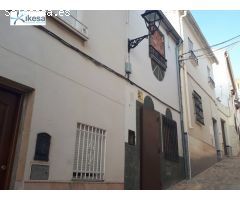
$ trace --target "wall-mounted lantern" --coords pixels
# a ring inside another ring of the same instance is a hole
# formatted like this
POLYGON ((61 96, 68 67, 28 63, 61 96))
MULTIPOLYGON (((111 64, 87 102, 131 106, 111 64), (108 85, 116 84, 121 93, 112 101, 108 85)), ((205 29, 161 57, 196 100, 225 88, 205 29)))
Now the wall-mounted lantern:
POLYGON ((128 52, 130 52, 130 49, 135 48, 143 39, 147 38, 151 35, 159 28, 161 20, 162 20, 162 16, 161 16, 159 11, 155 10, 148 10, 143 14, 141 15, 145 21, 146 26, 150 33, 143 36, 130 40, 129 38, 128 43, 128 52))

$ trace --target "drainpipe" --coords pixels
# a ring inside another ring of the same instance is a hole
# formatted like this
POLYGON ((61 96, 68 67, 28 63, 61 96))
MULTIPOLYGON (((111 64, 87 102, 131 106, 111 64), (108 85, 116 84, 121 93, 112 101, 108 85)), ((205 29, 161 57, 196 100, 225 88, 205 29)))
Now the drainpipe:
MULTIPOLYGON (((183 47, 183 43, 179 45, 178 44, 177 55, 177 66, 180 68, 177 70, 179 73, 179 84, 180 82, 179 91, 180 98, 179 102, 181 109, 181 124, 182 136, 183 148, 185 164, 186 177, 187 179, 191 179, 191 166, 190 159, 189 144, 188 125, 189 113, 189 109, 187 108, 189 105, 189 99, 187 83, 187 71, 184 63, 183 63, 182 67, 180 62, 179 64, 179 57, 180 47, 182 44, 182 49, 183 47), (185 111, 182 110, 186 109, 185 110, 185 111), (184 104, 185 106, 182 105, 184 104)), ((184 17, 188 15, 186 9, 183 14, 184 15, 181 15, 179 19, 180 29, 180 35, 184 41, 183 27, 183 23, 182 22, 184 17)))
MULTIPOLYGON (((187 68, 183 62, 183 64, 182 68, 183 66, 184 77, 183 75, 184 79, 184 84, 186 99, 185 98, 186 104, 186 110, 187 118, 186 123, 188 123, 188 128, 194 128, 192 127, 191 116, 190 110, 189 95, 188 84, 187 79, 188 75, 187 71, 188 72, 187 68)), ((184 9, 184 14, 180 16, 180 34, 184 41, 183 25, 183 19, 186 15, 187 17, 187 12, 189 11, 185 10, 184 9)))
POLYGON ((184 131, 184 121, 182 99, 182 87, 180 71, 181 73, 181 67, 179 61, 179 56, 180 48, 182 44, 183 43, 179 43, 176 47, 176 52, 175 50, 176 58, 177 78, 178 86, 178 90, 180 113, 181 134, 182 142, 183 154, 184 162, 185 174, 187 179, 189 179, 190 170, 189 165, 189 158, 188 147, 187 132, 184 131))
MULTIPOLYGON (((183 66, 182 65, 181 67, 179 62, 180 76, 182 78, 181 81, 182 91, 184 95, 182 96, 183 100, 182 100, 185 106, 186 109, 186 103, 185 105, 186 99, 186 92, 185 87, 184 87, 186 83, 184 82, 185 78, 184 71, 184 61, 183 63, 182 62, 183 66)), ((184 17, 187 15, 187 11, 185 10, 183 15, 181 15, 179 19, 180 29, 180 35, 184 42, 183 26, 182 22, 184 17)), ((187 131, 187 117, 186 112, 183 112, 184 116, 184 131, 187 131)), ((182 44, 182 48, 183 50, 183 42, 182 44)), ((179 47, 179 51, 180 53, 180 49, 179 47)), ((182 51, 182 52, 180 54, 184 52, 182 51)))

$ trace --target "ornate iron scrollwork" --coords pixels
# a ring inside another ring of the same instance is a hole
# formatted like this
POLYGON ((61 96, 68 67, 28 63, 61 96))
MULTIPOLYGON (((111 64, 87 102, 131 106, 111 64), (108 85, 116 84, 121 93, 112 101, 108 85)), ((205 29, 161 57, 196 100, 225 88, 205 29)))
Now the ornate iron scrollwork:
POLYGON ((135 48, 142 40, 149 37, 148 33, 147 35, 142 36, 131 40, 129 38, 128 43, 128 51, 129 53, 131 48, 135 48))

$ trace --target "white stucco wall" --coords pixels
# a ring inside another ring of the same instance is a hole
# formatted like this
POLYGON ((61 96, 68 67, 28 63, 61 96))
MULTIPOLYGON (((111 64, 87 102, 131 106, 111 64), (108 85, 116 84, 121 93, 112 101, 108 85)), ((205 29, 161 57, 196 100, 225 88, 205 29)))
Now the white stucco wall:
MULTIPOLYGON (((153 99, 154 105, 155 110, 165 115, 166 109, 171 105, 170 111, 171 110, 173 118, 177 123, 178 133, 178 139, 179 155, 182 156, 182 145, 181 132, 180 115, 178 111, 180 110, 179 104, 178 83, 177 72, 178 68, 176 62, 176 43, 167 33, 162 24, 159 28, 164 35, 165 41, 165 56, 167 60, 167 67, 165 75, 162 81, 157 80, 153 72, 151 64, 151 60, 149 56, 149 39, 145 39, 135 48, 130 50, 128 61, 131 63, 132 69, 132 74, 130 75, 130 79, 141 87, 148 91, 166 104, 164 104, 159 101, 155 98, 148 94, 143 91, 143 97, 148 95, 153 99)), ((125 137, 127 140, 127 129, 132 129, 130 130, 136 131, 136 100, 138 100, 137 94, 140 89, 134 86, 127 86, 126 95, 126 126, 125 137)), ((129 38, 132 39, 148 34, 148 31, 144 22, 141 16, 145 11, 130 11, 128 20, 129 34, 129 38)))
POLYGON ((232 148, 232 153, 234 156, 238 155, 240 149, 239 142, 239 136, 236 130, 235 125, 235 120, 234 115, 236 118, 236 124, 238 128, 239 126, 239 121, 238 116, 239 111, 235 108, 234 104, 234 100, 236 96, 232 94, 231 90, 233 89, 233 85, 232 84, 229 70, 227 65, 226 58, 224 54, 225 50, 216 53, 216 55, 219 61, 219 64, 215 64, 213 67, 213 72, 214 74, 216 87, 215 88, 216 96, 219 100, 218 105, 220 118, 224 120, 226 123, 225 122, 226 127, 226 131, 227 145, 231 146, 232 148))
MULTIPOLYGON (((214 133, 213 130, 212 117, 218 121, 219 118, 217 114, 217 108, 215 102, 215 96, 214 87, 212 87, 208 80, 208 67, 212 73, 212 64, 209 58, 205 56, 198 58, 198 64, 194 65, 191 60, 184 61, 185 67, 187 71, 187 78, 189 98, 189 106, 187 105, 190 110, 190 114, 191 118, 189 121, 189 131, 193 136, 210 145, 215 147, 214 133), (201 96, 202 100, 203 111, 204 119, 204 125, 199 125, 195 120, 195 115, 194 104, 192 94, 194 90, 201 96)), ((183 36, 184 34, 183 52, 189 52, 188 41, 188 37, 193 42, 193 50, 203 48, 203 44, 201 42, 197 33, 193 29, 186 16, 183 19, 183 36)), ((205 51, 194 52, 197 57, 206 53, 205 51)), ((186 55, 182 58, 188 58, 188 55, 186 55)))
MULTIPOLYGON (((0 33, 0 76, 10 79, 35 89, 35 94, 31 127, 25 172, 25 180, 30 180, 31 163, 40 163, 33 160, 37 133, 46 132, 52 136, 50 151, 50 161, 46 164, 50 165, 49 181, 68 181, 72 180, 74 150, 77 124, 78 122, 95 126, 106 130, 107 135, 105 182, 124 182, 124 144, 127 140, 128 128, 136 132, 136 102, 139 89, 113 74, 90 61, 64 45, 44 32, 35 27, 17 26, 9 27, 9 18, 0 13, 1 28, 0 33)), ((156 110, 163 114, 170 105, 177 111, 171 110, 173 118, 177 123, 179 155, 182 156, 182 146, 180 121, 176 58, 176 45, 172 38, 168 36, 164 28, 160 27, 161 32, 165 35, 165 50, 167 62, 167 70, 163 81, 158 81, 153 74, 148 51, 148 42, 147 38, 128 54, 127 49, 127 42, 128 38, 132 39, 146 34, 147 30, 144 21, 140 15, 145 11, 81 11, 81 22, 88 27, 89 35, 89 40, 85 42, 53 19, 48 17, 46 28, 56 34, 63 39, 122 75, 125 75, 125 61, 130 62, 132 66, 131 80, 161 100, 164 104, 152 97, 156 110)), ((143 92, 144 96, 149 95, 143 92)))
MULTIPOLYGON (((50 181, 69 181, 72 177, 74 148, 75 143, 77 123, 80 122, 95 126, 106 130, 107 134, 107 144, 105 181, 110 182, 123 182, 124 172, 124 130, 125 86, 124 82, 114 75, 100 67, 98 67, 72 50, 66 47, 45 33, 34 27, 22 27, 18 26, 14 27, 9 27, 9 18, 1 14, 0 49, 0 75, 35 89, 35 99, 34 103, 30 137, 25 170, 25 180, 29 180, 31 163, 35 162, 33 158, 37 133, 45 131, 49 133, 52 137, 52 141, 50 151, 50 159, 49 163, 50 167, 50 181)), ((88 26, 90 31, 90 41, 83 44, 81 40, 67 31, 60 25, 49 19, 47 27, 67 41, 82 49, 86 48, 89 53, 101 61, 114 67, 121 73, 124 69, 124 54, 126 46, 122 40, 115 40, 115 36, 123 39, 125 32, 118 29, 125 27, 116 25, 108 36, 101 27, 91 25, 96 18, 100 21, 105 20, 110 24, 118 22, 125 23, 124 16, 120 11, 110 16, 96 13, 94 17, 85 22, 88 26), (96 41, 95 34, 97 35, 99 41, 96 41)))
MULTIPOLYGON (((153 73, 151 65, 151 60, 149 56, 149 40, 145 39, 135 48, 130 50, 130 61, 132 65, 132 72, 131 79, 142 87, 155 95, 164 102, 166 102, 173 107, 179 111, 179 104, 177 76, 176 57, 176 45, 173 39, 167 34, 165 29, 161 25, 159 28, 164 35, 165 41, 165 56, 167 60, 167 68, 164 79, 161 81, 157 80, 153 73), (165 89, 168 88, 168 90, 165 89)), ((129 21, 129 38, 133 39, 149 33, 148 32, 145 23, 141 16, 145 11, 136 11, 134 12, 130 12, 129 21)))
POLYGON ((215 82, 216 88, 215 86, 216 98, 218 98, 220 100, 223 105, 228 107, 229 106, 229 102, 231 90, 232 89, 230 75, 227 66, 226 59, 224 55, 224 51, 219 51, 221 52, 216 52, 216 55, 219 61, 219 64, 214 64, 213 67, 213 73, 215 78, 215 82))

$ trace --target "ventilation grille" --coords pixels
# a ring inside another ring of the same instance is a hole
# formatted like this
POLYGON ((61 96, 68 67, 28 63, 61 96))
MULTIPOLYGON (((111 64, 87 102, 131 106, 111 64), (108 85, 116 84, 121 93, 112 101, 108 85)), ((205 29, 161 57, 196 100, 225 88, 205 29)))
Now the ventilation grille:
POLYGON ((73 175, 73 179, 91 181, 100 181, 104 180, 105 162, 106 135, 106 131, 102 129, 87 125, 78 123, 77 127, 77 131, 75 149, 74 160, 73 175))

